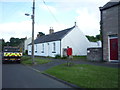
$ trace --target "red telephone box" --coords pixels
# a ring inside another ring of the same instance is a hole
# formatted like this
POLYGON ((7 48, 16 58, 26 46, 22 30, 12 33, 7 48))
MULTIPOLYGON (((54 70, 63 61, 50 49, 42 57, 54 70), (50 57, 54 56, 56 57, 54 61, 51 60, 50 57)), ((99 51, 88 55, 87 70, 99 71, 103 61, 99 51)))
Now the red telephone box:
POLYGON ((70 56, 72 55, 72 48, 67 48, 67 55, 70 56))

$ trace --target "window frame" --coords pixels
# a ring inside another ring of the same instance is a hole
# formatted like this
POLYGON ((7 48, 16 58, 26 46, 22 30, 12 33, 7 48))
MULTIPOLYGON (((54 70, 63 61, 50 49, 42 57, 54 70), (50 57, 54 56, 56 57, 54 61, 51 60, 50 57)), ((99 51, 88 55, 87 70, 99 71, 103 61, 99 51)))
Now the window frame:
POLYGON ((44 42, 42 45, 42 49, 41 53, 44 53, 44 42))
POLYGON ((52 53, 56 53, 56 44, 57 43, 53 42, 53 47, 52 45, 53 50, 52 53))

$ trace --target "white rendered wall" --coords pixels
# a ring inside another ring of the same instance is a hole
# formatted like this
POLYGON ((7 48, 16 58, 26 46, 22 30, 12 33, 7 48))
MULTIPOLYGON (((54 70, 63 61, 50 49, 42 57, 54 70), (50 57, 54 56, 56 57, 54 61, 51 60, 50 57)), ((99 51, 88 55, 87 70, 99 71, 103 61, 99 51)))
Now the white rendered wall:
POLYGON ((89 48, 98 47, 102 47, 102 45, 101 41, 96 41, 98 42, 90 42, 90 44, 89 48))
POLYGON ((25 53, 25 50, 28 50, 28 44, 30 44, 32 40, 32 38, 27 38, 29 39, 25 40, 24 51, 25 53))
MULTIPOLYGON (((34 55, 37 56, 45 56, 48 57, 46 56, 55 57, 55 55, 60 54, 60 41, 54 41, 50 42, 35 44, 34 47, 34 55), (55 53, 53 47, 53 43, 55 43, 55 53), (43 45, 44 43, 44 51, 43 49, 43 45)), ((28 51, 28 55, 31 55, 31 53, 29 52, 31 48, 29 44, 28 48, 29 50, 28 51)))
POLYGON ((61 48, 62 46, 61 51, 61 55, 63 51, 63 48, 67 48, 68 45, 71 49, 72 47, 73 53, 73 55, 87 55, 87 49, 89 46, 89 42, 85 35, 81 32, 79 28, 76 26, 73 30, 68 33, 61 41, 61 48))
POLYGON ((28 45, 28 55, 31 55, 32 51, 31 49, 32 45, 28 45))
POLYGON ((90 42, 90 44, 89 48, 96 47, 98 47, 98 43, 96 42, 90 42))

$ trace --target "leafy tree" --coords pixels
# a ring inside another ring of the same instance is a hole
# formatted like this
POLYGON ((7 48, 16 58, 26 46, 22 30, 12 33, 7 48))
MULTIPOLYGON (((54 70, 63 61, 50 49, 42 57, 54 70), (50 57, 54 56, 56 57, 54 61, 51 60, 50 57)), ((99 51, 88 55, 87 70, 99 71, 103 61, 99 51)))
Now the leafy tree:
POLYGON ((20 42, 19 38, 16 38, 12 37, 11 36, 9 45, 12 46, 17 46, 21 43, 20 42))
POLYGON ((46 34, 42 32, 38 32, 39 35, 44 35, 46 34))
POLYGON ((96 39, 99 40, 101 39, 100 33, 99 35, 96 35, 96 39))
POLYGON ((95 36, 91 36, 87 35, 85 36, 87 37, 89 41, 94 42, 101 40, 101 35, 99 34, 95 36))
POLYGON ((0 49, 1 47, 3 51, 4 46, 7 46, 7 44, 3 38, 1 41, 0 49))
POLYGON ((39 37, 44 35, 46 34, 42 32, 38 32, 37 37, 39 37))
POLYGON ((86 37, 87 37, 89 41, 94 42, 99 41, 95 38, 97 37, 86 35, 86 37))
POLYGON ((20 38, 22 39, 11 37, 9 41, 11 42, 5 42, 3 46, 18 46, 22 43, 23 43, 26 38, 20 38))

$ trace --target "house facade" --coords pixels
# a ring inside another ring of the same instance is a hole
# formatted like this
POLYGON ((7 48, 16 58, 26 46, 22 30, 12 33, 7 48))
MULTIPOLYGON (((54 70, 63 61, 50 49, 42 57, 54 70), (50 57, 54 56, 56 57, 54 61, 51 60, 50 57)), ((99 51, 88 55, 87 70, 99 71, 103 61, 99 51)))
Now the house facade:
POLYGON ((25 54, 26 50, 28 50, 28 46, 32 41, 32 37, 29 38, 24 41, 24 52, 25 54))
POLYGON ((101 24, 102 36, 102 51, 103 55, 102 56, 104 61, 120 61, 120 0, 115 1, 117 2, 113 2, 111 1, 106 4, 102 7, 100 7, 101 17, 100 26, 101 24))
MULTIPOLYGON (((54 31, 52 30, 51 29, 52 33, 51 33, 47 35, 41 36, 35 39, 34 44, 34 55, 37 56, 46 56, 55 57, 56 55, 60 55, 61 57, 65 55, 65 51, 68 45, 71 49, 72 47, 73 53, 73 55, 80 55, 82 56, 87 55, 87 48, 91 46, 90 42, 89 41, 86 36, 82 33, 76 24, 74 24, 76 25, 70 28, 67 28, 67 29, 56 32, 52 32, 54 31)), ((31 55, 31 51, 32 53, 31 49, 32 45, 30 43, 28 46, 28 55, 31 55)), ((95 43, 94 45, 96 45, 95 43)))
POLYGON ((0 54, 2 51, 2 39, 0 39, 0 54))

